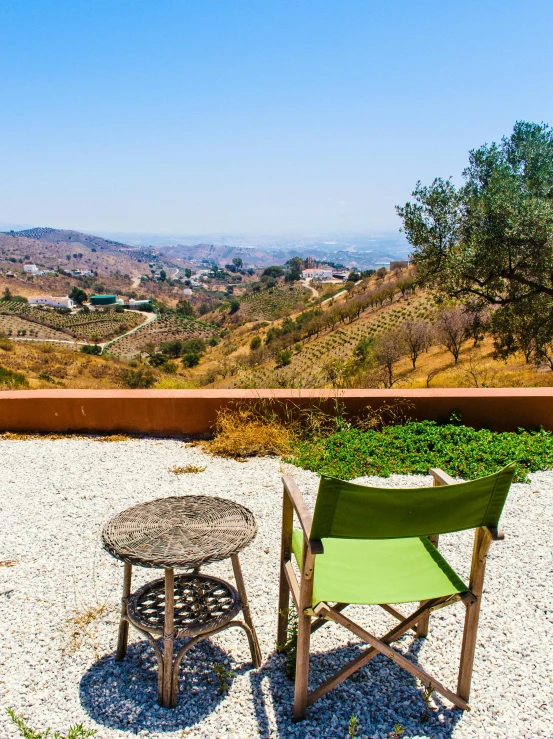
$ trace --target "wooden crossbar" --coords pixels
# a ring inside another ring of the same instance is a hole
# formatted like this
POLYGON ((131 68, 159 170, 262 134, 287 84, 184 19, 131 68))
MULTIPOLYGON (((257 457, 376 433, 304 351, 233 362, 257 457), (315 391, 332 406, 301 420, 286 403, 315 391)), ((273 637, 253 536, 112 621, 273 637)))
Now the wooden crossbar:
MULTIPOLYGON (((366 650, 348 663, 336 673, 323 682, 319 687, 309 693, 307 700, 309 706, 371 660, 378 654, 378 650, 372 646, 366 650)), ((441 599, 434 599, 433 601, 426 603, 409 616, 404 618, 402 622, 388 632, 382 637, 381 642, 390 643, 400 638, 403 634, 414 626, 433 604, 439 602, 441 599)), ((315 609, 322 612, 326 604, 321 604, 315 609)), ((331 614, 326 618, 332 618, 331 614)))
MULTIPOLYGON (((365 641, 373 647, 375 651, 385 655, 401 667, 420 680, 424 685, 430 685, 438 692, 460 708, 464 710, 470 710, 468 703, 458 695, 450 690, 440 682, 434 678, 421 668, 411 662, 383 641, 361 627, 342 613, 335 611, 329 606, 321 603, 321 609, 317 608, 318 612, 332 618, 335 622, 340 624, 365 641)), ((435 600, 426 603, 399 627, 405 626, 405 630, 422 617, 429 608, 437 605, 435 600)))

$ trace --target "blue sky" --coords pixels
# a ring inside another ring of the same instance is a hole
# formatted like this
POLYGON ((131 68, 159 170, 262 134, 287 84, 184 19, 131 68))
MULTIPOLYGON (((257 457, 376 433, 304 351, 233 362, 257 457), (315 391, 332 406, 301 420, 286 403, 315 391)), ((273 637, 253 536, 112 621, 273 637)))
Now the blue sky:
POLYGON ((0 119, 0 221, 83 229, 191 233, 309 233, 396 230, 395 204, 405 202, 418 179, 429 182, 435 175, 460 177, 469 149, 508 133, 517 119, 553 122, 553 4, 550 0, 449 2, 348 0, 241 1, 99 0, 4 0, 0 5, 0 88, 2 99, 0 119))

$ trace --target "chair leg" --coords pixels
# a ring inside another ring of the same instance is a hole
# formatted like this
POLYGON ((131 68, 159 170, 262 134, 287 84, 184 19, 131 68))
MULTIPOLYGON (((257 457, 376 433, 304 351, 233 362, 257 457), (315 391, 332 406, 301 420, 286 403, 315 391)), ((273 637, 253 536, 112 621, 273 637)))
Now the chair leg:
POLYGON ((302 564, 302 569, 298 615, 298 626, 295 681, 294 708, 294 722, 303 720, 306 715, 307 705, 310 651, 311 625, 311 616, 307 615, 307 609, 312 609, 314 556, 307 551, 307 547, 304 542, 302 564))
POLYGON ((293 525, 293 507, 289 498, 284 490, 281 542, 280 565, 279 597, 278 604, 277 650, 281 651, 285 644, 287 639, 288 617, 288 611, 290 604, 290 589, 285 570, 285 564, 289 559, 291 555, 291 545, 293 525))
POLYGON ((457 692, 462 699, 469 702, 472 675, 476 644, 480 607, 480 597, 475 603, 467 606, 463 635, 460 664, 458 679, 457 692))
POLYGON ((125 562, 124 565, 123 592, 121 606, 121 617, 119 626, 118 641, 116 655, 116 661, 121 661, 125 657, 127 649, 129 628, 129 623, 127 619, 127 600, 131 591, 132 567, 130 563, 125 562))
POLYGON ((476 598, 476 602, 467 605, 466 609, 457 691, 460 697, 467 701, 469 700, 478 626, 485 572, 486 558, 490 547, 491 539, 488 530, 484 528, 477 528, 475 534, 469 588, 476 598))
POLYGON ((310 653, 311 621, 311 617, 303 614, 298 614, 298 626, 295 679, 294 708, 294 722, 300 721, 306 718, 310 653))

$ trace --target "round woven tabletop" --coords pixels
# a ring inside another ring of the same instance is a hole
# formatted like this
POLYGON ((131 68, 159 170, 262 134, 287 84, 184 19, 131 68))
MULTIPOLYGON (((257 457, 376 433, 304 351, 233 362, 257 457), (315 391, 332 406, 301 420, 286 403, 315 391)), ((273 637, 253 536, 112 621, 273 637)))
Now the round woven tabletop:
POLYGON ((251 542, 257 533, 257 526, 253 515, 247 508, 228 500, 215 497, 190 495, 190 496, 164 498, 135 506, 118 514, 105 525, 102 534, 104 548, 113 556, 134 565, 156 568, 196 568, 209 563, 225 559, 239 552, 251 542))

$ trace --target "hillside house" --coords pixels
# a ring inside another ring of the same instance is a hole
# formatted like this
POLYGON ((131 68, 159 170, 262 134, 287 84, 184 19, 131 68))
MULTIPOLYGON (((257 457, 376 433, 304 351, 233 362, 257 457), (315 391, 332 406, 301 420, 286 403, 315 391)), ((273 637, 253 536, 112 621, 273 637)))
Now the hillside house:
POLYGON ((302 274, 302 279, 321 280, 328 280, 333 278, 333 270, 331 267, 323 266, 318 267, 303 269, 302 274))
POLYGON ((66 308, 73 309, 75 305, 74 301, 67 296, 60 297, 50 296, 35 296, 29 297, 28 301, 30 305, 45 306, 56 308, 66 308))

